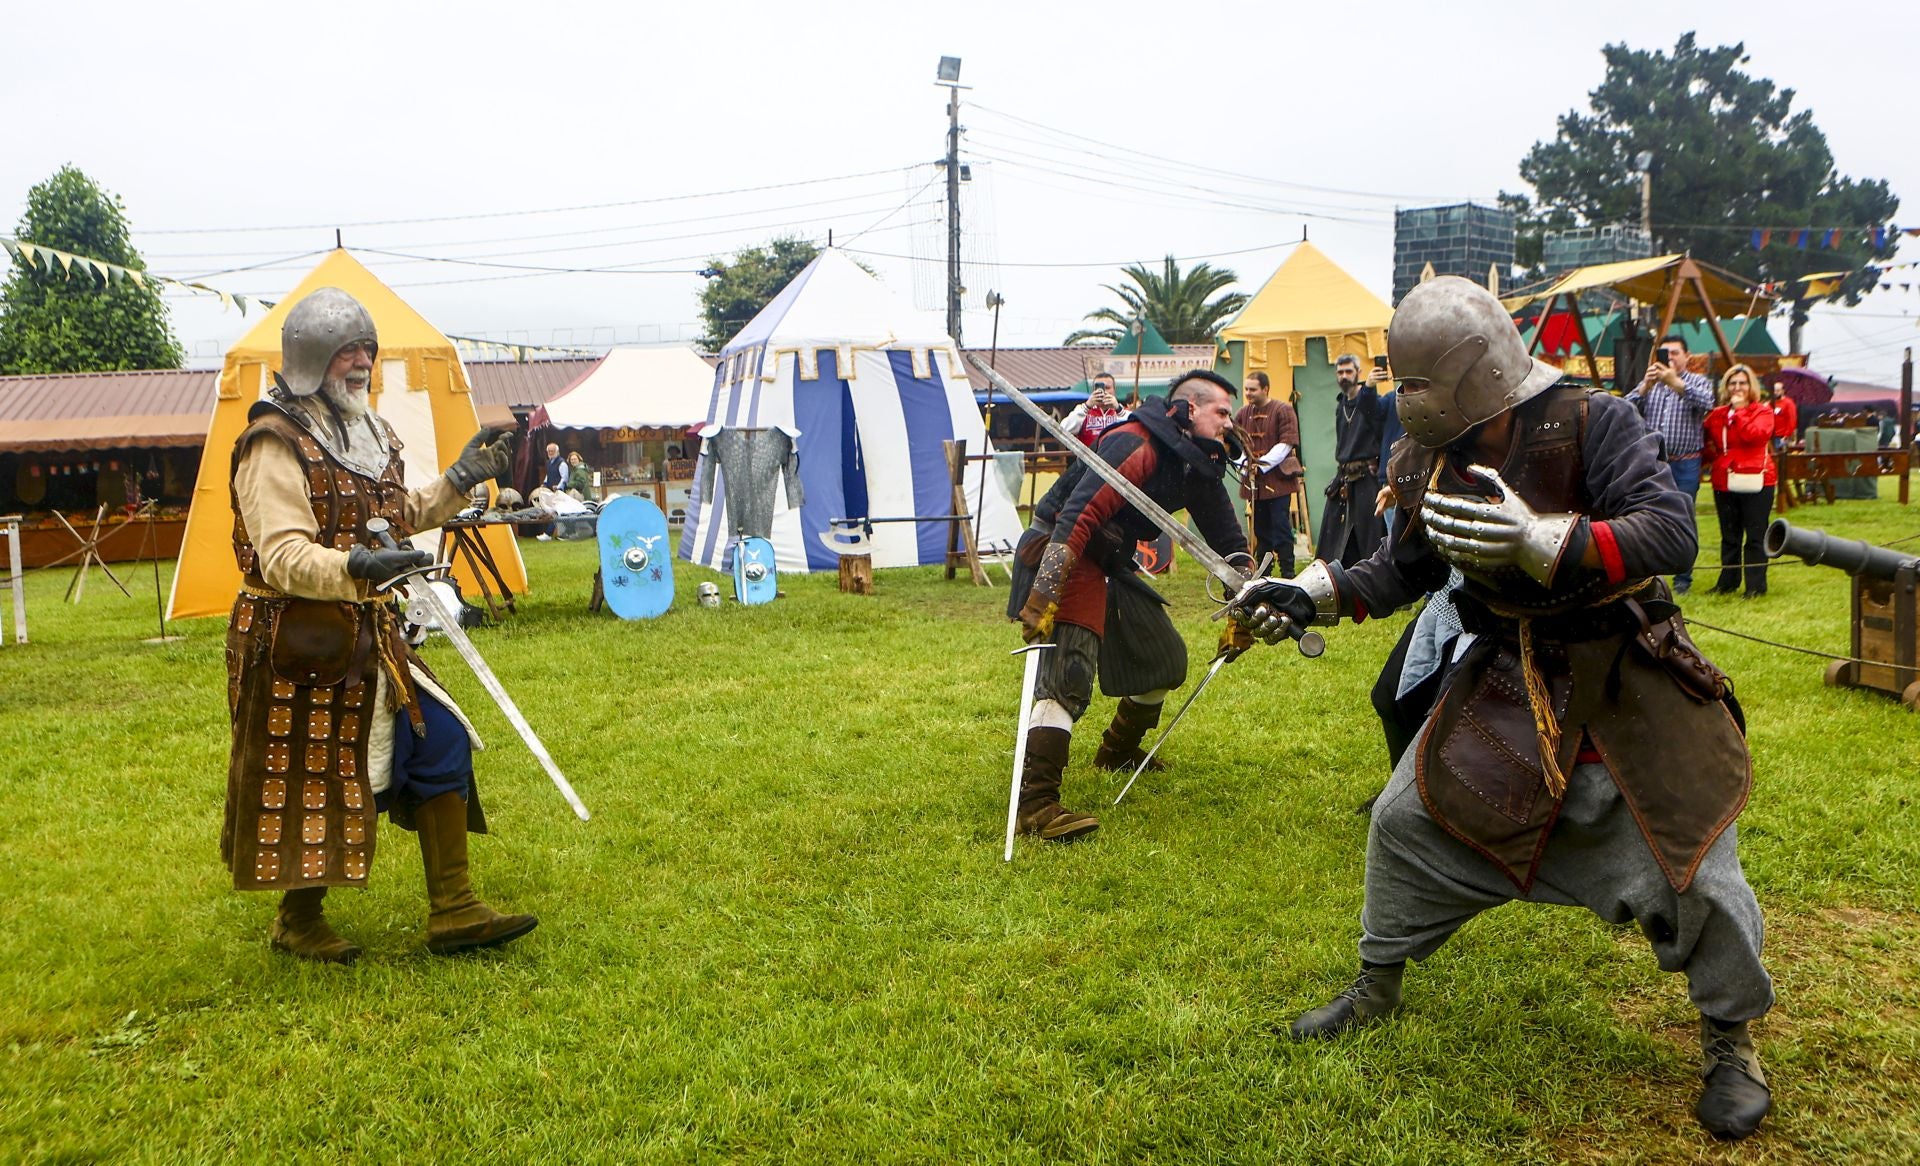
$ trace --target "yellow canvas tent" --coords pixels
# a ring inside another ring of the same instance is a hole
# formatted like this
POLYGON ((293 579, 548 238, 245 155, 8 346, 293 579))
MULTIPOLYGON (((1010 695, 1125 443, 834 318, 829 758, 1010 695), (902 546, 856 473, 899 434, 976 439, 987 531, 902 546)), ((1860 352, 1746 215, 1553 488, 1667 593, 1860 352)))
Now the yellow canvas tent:
MULTIPOLYGON (((389 289, 344 249, 335 249, 227 352, 168 607, 171 619, 227 614, 240 581, 231 543, 233 523, 229 493, 232 447, 245 426, 248 409, 264 396, 280 363, 281 326, 291 306, 319 287, 339 287, 355 297, 372 315, 381 345, 371 381, 371 403, 403 441, 407 483, 418 487, 444 471, 479 426, 466 373, 453 343, 389 289)), ((505 583, 517 593, 526 590, 525 568, 508 527, 488 527, 482 532, 505 583)), ((477 594, 479 586, 462 565, 455 570, 465 594, 477 594)), ((415 545, 430 550, 437 544, 437 531, 415 537, 415 545)))
MULTIPOLYGON (((1226 353, 1217 370, 1238 382, 1254 371, 1265 371, 1276 398, 1294 402, 1301 429, 1301 457, 1306 468, 1304 500, 1316 507, 1334 470, 1334 399, 1338 389, 1332 363, 1341 355, 1354 355, 1369 369, 1373 355, 1386 353, 1386 331, 1393 309, 1310 243, 1303 240, 1219 335, 1226 353)), ((1310 515, 1301 523, 1297 529, 1311 529, 1310 515)))

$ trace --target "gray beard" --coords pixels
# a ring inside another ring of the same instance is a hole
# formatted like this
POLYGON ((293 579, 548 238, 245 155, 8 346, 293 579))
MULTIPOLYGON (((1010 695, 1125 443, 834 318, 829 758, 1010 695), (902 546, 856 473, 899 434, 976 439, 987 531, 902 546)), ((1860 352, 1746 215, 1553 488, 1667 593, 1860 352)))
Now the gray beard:
POLYGON ((327 380, 317 395, 291 402, 291 411, 300 417, 309 433, 345 467, 370 477, 379 478, 391 460, 391 455, 381 431, 373 419, 364 387, 350 387, 343 378, 327 380))
POLYGON ((326 378, 321 389, 328 400, 345 420, 352 421, 364 416, 369 410, 369 396, 366 381, 353 382, 348 378, 326 378))

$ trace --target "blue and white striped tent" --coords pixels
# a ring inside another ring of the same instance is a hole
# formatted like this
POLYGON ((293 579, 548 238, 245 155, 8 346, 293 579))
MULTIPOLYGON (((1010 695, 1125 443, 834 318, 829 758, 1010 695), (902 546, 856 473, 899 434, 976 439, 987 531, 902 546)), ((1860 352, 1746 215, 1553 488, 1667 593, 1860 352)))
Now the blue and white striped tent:
MULTIPOLYGON (((721 351, 707 421, 725 427, 782 427, 800 433, 796 443, 805 504, 797 510, 777 504, 773 535, 779 571, 837 570, 838 557, 820 538, 834 519, 940 516, 954 512, 943 441, 964 439, 969 456, 989 451, 988 440, 956 347, 938 316, 906 308, 884 285, 837 249, 826 249, 721 351)), ((688 503, 679 557, 720 570, 728 570, 732 525, 726 514, 724 476, 717 474, 713 497, 703 497, 697 486, 688 503)), ((942 564, 951 526, 943 521, 876 524, 871 541, 875 568, 942 564)), ((1014 504, 994 475, 987 480, 980 531, 981 550, 1010 546, 1021 530, 1014 504)), ((968 507, 980 496, 980 475, 990 462, 966 466, 968 507)))

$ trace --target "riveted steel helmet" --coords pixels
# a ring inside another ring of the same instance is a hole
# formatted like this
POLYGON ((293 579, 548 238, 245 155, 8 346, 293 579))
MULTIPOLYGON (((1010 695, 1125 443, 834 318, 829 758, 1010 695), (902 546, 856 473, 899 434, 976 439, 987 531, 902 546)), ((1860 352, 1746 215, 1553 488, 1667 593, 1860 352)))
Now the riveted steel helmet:
POLYGON ((308 396, 320 390, 331 360, 343 347, 360 342, 378 343, 374 322, 365 308, 343 289, 328 287, 316 290, 293 306, 283 324, 281 381, 294 396, 308 396))
POLYGON ((1491 292, 1469 280, 1449 275, 1416 285, 1396 308, 1388 335, 1389 358, 1398 386, 1396 405, 1400 422, 1417 443, 1426 448, 1442 448, 1469 430, 1547 389, 1561 378, 1560 370, 1531 356, 1510 316, 1491 292))

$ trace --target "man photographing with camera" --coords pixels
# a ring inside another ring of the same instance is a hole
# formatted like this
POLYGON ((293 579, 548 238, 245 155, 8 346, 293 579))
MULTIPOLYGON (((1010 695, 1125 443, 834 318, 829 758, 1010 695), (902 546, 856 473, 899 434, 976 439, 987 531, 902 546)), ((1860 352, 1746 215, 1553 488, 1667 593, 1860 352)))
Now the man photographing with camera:
MULTIPOLYGON (((1648 427, 1660 436, 1663 459, 1669 466, 1678 489, 1686 496, 1691 521, 1700 478, 1704 418, 1714 406, 1714 393, 1709 377, 1689 370, 1687 341, 1673 333, 1661 341, 1640 386, 1625 395, 1641 414, 1648 427)), ((1690 588, 1693 573, 1691 567, 1674 575, 1674 593, 1685 594, 1690 588)))

